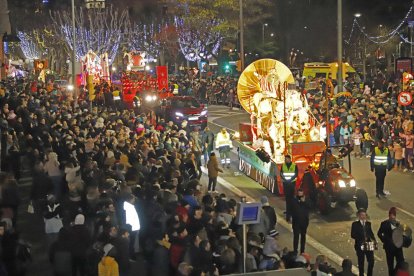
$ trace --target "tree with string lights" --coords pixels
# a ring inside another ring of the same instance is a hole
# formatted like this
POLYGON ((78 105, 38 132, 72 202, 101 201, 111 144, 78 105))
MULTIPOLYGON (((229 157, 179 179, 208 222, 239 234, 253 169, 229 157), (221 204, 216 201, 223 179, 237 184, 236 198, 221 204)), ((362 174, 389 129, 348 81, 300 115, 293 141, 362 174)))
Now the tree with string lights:
POLYGON ((26 59, 33 60, 39 59, 43 56, 44 50, 39 43, 38 44, 34 35, 34 31, 27 33, 20 31, 18 31, 17 35, 20 40, 20 47, 26 59))
POLYGON ((175 23, 178 35, 178 40, 181 51, 186 59, 189 61, 198 61, 212 57, 216 57, 222 40, 222 35, 215 28, 219 25, 218 21, 213 19, 200 21, 196 24, 185 19, 176 17, 175 19, 175 23))
MULTIPOLYGON (((76 10, 76 43, 75 47, 76 57, 78 61, 87 54, 90 50, 99 55, 107 53, 111 64, 114 61, 123 37, 123 33, 128 25, 129 19, 127 11, 125 10, 121 12, 113 8, 113 6, 109 6, 104 9, 85 9, 81 7, 76 10)), ((74 46, 73 43, 71 19, 71 13, 68 11, 56 11, 51 13, 51 17, 55 33, 66 42, 68 49, 72 50, 74 46)))
POLYGON ((146 53, 146 58, 150 61, 157 59, 160 53, 161 45, 160 41, 156 39, 157 34, 161 32, 161 25, 153 23, 149 24, 137 23, 129 28, 128 41, 129 50, 133 51, 144 52, 146 53))

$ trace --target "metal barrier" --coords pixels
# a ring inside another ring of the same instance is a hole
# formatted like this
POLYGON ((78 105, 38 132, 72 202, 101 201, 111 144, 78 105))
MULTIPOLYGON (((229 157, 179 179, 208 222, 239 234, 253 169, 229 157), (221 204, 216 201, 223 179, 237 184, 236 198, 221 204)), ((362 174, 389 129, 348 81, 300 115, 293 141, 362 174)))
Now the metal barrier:
POLYGON ((292 269, 280 270, 270 271, 266 271, 256 272, 241 274, 231 274, 234 275, 241 275, 260 276, 308 276, 312 274, 305 269, 301 268, 294 268, 292 269))

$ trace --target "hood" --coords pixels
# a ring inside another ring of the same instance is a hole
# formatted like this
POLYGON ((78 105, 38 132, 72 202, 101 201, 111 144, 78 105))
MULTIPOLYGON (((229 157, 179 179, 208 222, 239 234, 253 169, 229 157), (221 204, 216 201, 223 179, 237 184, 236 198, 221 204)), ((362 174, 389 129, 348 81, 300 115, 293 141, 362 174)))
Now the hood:
POLYGON ((101 264, 104 266, 111 266, 115 265, 116 262, 114 258, 109 256, 104 256, 101 260, 101 264))

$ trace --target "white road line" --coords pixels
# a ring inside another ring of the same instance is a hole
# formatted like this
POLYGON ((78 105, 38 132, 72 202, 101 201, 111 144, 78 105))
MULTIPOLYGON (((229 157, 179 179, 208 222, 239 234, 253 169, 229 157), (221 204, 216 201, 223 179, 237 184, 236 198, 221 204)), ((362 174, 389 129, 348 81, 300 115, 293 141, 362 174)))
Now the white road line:
POLYGON ((399 207, 397 207, 397 211, 398 210, 413 218, 414 218, 414 214, 399 207))
MULTIPOLYGON (((307 234, 307 242, 309 245, 325 255, 340 267, 344 258, 339 255, 328 248, 307 234)), ((247 201, 255 202, 256 200, 236 187, 232 184, 223 178, 219 176, 216 181, 240 197, 245 197, 247 201)), ((278 223, 290 232, 294 232, 293 231, 290 224, 282 217, 278 217, 278 223)), ((352 267, 352 272, 358 274, 359 272, 358 268, 355 266, 352 267)), ((205 174, 208 174, 208 172, 203 166, 201 171, 205 174)), ((382 260, 377 257, 377 260, 382 260)))

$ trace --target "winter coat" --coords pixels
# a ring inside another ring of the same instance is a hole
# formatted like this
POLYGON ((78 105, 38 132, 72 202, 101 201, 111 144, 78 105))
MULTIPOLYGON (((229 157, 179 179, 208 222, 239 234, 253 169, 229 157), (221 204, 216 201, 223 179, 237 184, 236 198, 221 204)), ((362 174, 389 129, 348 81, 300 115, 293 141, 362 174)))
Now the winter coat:
POLYGON ((293 201, 292 206, 292 211, 293 209, 292 216, 292 227, 295 231, 295 229, 300 229, 307 228, 309 224, 309 205, 307 201, 305 200, 304 202, 299 200, 300 199, 295 198, 293 201))
POLYGON ((72 274, 72 260, 70 244, 66 241, 55 241, 57 242, 53 243, 50 249, 49 255, 49 259, 52 264, 54 272, 59 275, 64 275, 71 276, 72 274))
POLYGON ((86 256, 86 252, 88 248, 92 243, 91 236, 89 232, 89 231, 85 225, 73 225, 71 229, 72 254, 76 257, 84 257, 86 256))
POLYGON ((182 239, 176 238, 177 239, 173 239, 172 242, 170 250, 170 262, 171 266, 175 269, 177 269, 179 264, 180 264, 184 256, 184 252, 186 247, 186 239, 182 239))
POLYGON ((169 253, 168 249, 164 246, 163 245, 157 244, 153 252, 151 265, 152 275, 163 276, 169 276, 170 274, 169 257, 169 253))
POLYGON ((219 164, 216 156, 210 156, 210 158, 207 164, 208 172, 208 177, 211 178, 215 178, 217 177, 219 172, 223 172, 223 171, 219 166, 219 164))
POLYGON ((115 244, 116 252, 118 253, 115 258, 119 266, 119 271, 122 272, 128 272, 130 268, 129 255, 129 240, 121 237, 117 239, 116 238, 115 244))
POLYGON ((98 265, 98 276, 119 276, 119 272, 118 265, 116 261, 113 257, 106 256, 102 258, 98 265))
POLYGON ((266 206, 266 205, 262 207, 264 212, 264 213, 268 219, 269 225, 268 223, 269 228, 268 231, 275 229, 277 221, 277 217, 274 208, 270 206, 266 206))

